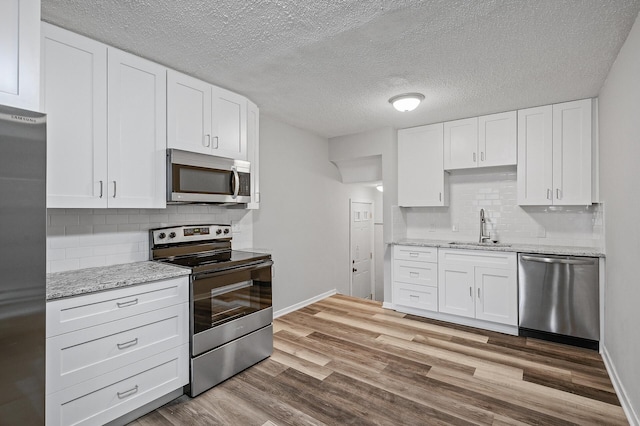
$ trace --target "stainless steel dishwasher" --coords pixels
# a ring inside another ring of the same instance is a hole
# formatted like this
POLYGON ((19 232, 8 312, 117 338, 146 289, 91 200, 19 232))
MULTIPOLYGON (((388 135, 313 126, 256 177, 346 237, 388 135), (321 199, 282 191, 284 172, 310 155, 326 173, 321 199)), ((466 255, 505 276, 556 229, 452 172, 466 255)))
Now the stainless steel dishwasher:
POLYGON ((519 335, 544 339, 598 350, 600 333, 599 304, 599 259, 590 257, 560 256, 537 255, 520 253, 518 257, 519 307, 519 335))

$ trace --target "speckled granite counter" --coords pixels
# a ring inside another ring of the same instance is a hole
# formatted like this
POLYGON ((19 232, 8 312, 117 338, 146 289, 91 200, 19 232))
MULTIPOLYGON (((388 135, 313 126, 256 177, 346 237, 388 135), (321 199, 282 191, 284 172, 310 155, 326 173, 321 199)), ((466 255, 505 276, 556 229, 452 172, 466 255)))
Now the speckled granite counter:
POLYGON ((605 255, 600 249, 589 247, 553 246, 501 243, 496 244, 486 243, 481 245, 476 243, 465 244, 464 242, 457 242, 453 245, 451 241, 440 240, 404 239, 388 243, 394 245, 400 245, 430 247, 449 248, 472 250, 481 250, 511 252, 543 254, 552 255, 563 255, 597 257, 605 257, 605 255))
POLYGON ((47 300, 73 296, 149 282, 183 276, 191 274, 189 269, 151 261, 133 263, 91 268, 47 274, 47 300))

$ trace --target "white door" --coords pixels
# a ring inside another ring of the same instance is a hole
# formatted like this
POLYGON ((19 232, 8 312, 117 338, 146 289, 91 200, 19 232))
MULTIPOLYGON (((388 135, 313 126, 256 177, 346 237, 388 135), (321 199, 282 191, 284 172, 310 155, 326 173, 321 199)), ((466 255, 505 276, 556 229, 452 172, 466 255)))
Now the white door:
POLYGON ((439 302, 438 307, 440 312, 473 318, 475 317, 475 298, 473 293, 474 289, 474 267, 469 265, 449 265, 440 264, 438 272, 438 294, 439 302))
POLYGON ((471 118, 453 121, 444 123, 444 170, 471 168, 477 167, 478 163, 478 155, 477 151, 478 143, 478 117, 471 118))
POLYGON ((476 301, 476 318, 478 319, 510 325, 517 325, 517 279, 509 270, 483 267, 475 267, 476 301))
POLYGON ((107 46, 100 43, 43 22, 42 26, 41 91, 41 108, 47 115, 47 208, 107 208, 107 46))
POLYGON ((350 242, 351 240, 351 296, 371 299, 373 291, 372 285, 373 233, 373 211, 371 202, 357 202, 351 201, 350 242))
POLYGON ((212 148, 211 120, 212 116, 211 110, 212 106, 212 86, 205 82, 169 69, 167 75, 167 147, 181 149, 186 151, 211 154, 212 148))
POLYGON ((108 168, 109 182, 107 190, 109 207, 128 208, 164 208, 166 204, 165 185, 166 175, 166 68, 159 65, 116 49, 108 48, 108 168))
POLYGON ((217 87, 213 87, 212 96, 212 126, 213 130, 212 149, 211 154, 219 156, 233 158, 243 160, 247 160, 247 136, 246 132, 247 124, 247 99, 240 95, 217 87))
POLYGON ((552 205, 552 173, 553 155, 552 106, 548 105, 518 111, 518 160, 517 171, 518 205, 552 205))

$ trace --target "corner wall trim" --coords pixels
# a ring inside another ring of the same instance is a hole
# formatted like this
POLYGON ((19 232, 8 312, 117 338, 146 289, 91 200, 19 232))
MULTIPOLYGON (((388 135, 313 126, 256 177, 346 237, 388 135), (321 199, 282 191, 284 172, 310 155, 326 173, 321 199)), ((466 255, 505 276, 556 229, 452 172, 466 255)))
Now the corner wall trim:
POLYGON ((302 308, 316 302, 331 296, 337 294, 336 288, 326 292, 303 301, 282 309, 275 311, 273 317, 274 319, 284 315, 302 308))
POLYGON ((626 392, 608 352, 606 347, 603 343, 602 348, 602 357, 606 368, 625 414, 631 426, 640 426, 640 418, 632 406, 626 392))

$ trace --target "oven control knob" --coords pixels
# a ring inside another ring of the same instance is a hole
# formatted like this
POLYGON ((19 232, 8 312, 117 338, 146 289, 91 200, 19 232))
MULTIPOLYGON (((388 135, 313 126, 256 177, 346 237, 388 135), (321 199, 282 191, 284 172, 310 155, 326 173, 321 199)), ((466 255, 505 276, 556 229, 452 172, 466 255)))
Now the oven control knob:
POLYGON ((229 232, 229 228, 225 228, 224 230, 224 234, 228 234, 229 232))
POLYGON ((174 232, 170 232, 169 234, 169 238, 174 238, 176 237, 176 233, 174 232))
POLYGON ((222 232, 222 230, 218 228, 216 231, 216 235, 220 235, 222 232))
POLYGON ((167 235, 163 232, 162 232, 158 234, 158 238, 160 239, 164 239, 166 236, 167 235))

